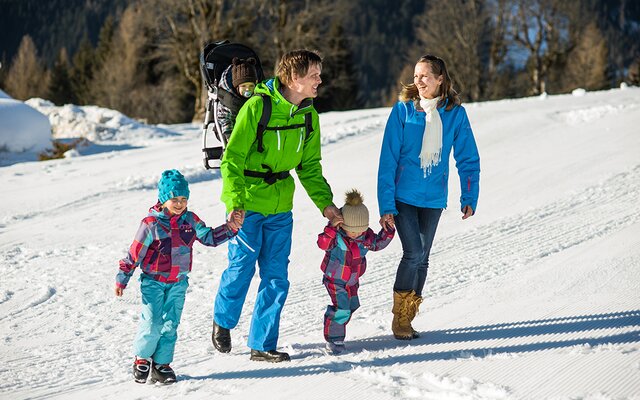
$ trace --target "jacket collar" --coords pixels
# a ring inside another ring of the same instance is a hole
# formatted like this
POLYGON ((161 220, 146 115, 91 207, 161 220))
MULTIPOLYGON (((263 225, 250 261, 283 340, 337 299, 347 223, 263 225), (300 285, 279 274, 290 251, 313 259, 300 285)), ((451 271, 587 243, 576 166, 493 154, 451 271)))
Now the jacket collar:
POLYGON ((272 78, 262 83, 258 84, 255 91, 256 94, 266 94, 272 98, 276 106, 287 112, 290 117, 300 114, 304 114, 311 111, 313 107, 313 98, 305 98, 299 105, 295 105, 289 102, 280 92, 280 81, 276 78, 272 78))

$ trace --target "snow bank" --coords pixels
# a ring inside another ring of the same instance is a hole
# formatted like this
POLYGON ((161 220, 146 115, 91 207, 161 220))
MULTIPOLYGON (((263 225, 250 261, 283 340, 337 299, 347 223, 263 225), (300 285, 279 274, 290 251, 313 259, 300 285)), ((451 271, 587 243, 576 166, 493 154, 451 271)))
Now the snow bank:
POLYGON ((37 98, 27 100, 28 104, 49 117, 53 130, 53 137, 57 139, 74 138, 82 137, 97 143, 115 143, 144 144, 146 141, 175 135, 175 133, 162 128, 146 125, 128 117, 117 111, 96 106, 80 106, 69 104, 62 106, 56 106, 52 102, 37 98))
POLYGON ((11 98, 4 92, 0 91, 0 151, 6 151, 16 153, 28 151, 39 152, 44 150, 51 145, 51 126, 47 117, 33 108, 22 102, 11 98))

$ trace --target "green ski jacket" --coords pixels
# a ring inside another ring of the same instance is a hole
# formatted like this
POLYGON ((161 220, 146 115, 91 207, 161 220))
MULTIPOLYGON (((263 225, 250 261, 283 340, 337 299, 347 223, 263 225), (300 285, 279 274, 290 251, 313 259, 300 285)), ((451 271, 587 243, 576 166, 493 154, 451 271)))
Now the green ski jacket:
POLYGON ((292 211, 295 182, 291 175, 270 184, 260 177, 246 176, 245 171, 281 173, 295 169, 299 179, 311 199, 321 212, 329 205, 333 204, 333 195, 329 186, 322 174, 319 117, 311 102, 303 101, 300 108, 287 101, 278 90, 279 83, 277 77, 257 85, 254 96, 247 101, 239 111, 235 125, 221 162, 221 172, 223 184, 221 199, 225 204, 227 212, 237 209, 257 212, 266 215, 292 211), (259 94, 267 95, 271 100, 272 112, 263 139, 263 152, 258 152, 257 133, 258 123, 262 115, 263 101, 259 94), (313 130, 308 136, 305 127, 286 128, 293 125, 305 126, 305 113, 312 113, 312 124, 313 130))

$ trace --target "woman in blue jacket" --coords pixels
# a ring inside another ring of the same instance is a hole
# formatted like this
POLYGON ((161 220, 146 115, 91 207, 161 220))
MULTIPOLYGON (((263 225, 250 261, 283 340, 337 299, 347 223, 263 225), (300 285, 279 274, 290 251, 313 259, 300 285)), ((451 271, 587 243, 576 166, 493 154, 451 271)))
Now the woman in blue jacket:
POLYGON ((397 339, 408 340, 420 336, 410 325, 422 301, 422 290, 426 282, 429 254, 440 216, 447 203, 449 160, 452 148, 461 185, 461 202, 462 220, 474 215, 478 201, 480 164, 478 151, 468 117, 452 84, 445 62, 440 58, 426 54, 415 64, 413 85, 403 86, 398 102, 394 105, 385 128, 378 171, 378 199, 381 223, 385 229, 396 227, 403 249, 403 256, 399 264, 394 285, 394 296, 392 332, 397 339))

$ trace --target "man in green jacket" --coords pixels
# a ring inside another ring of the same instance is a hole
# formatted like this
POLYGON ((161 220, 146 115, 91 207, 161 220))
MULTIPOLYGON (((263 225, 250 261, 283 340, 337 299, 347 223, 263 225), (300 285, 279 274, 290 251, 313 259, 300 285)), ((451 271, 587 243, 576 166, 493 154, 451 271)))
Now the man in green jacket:
POLYGON ((274 362, 289 361, 289 354, 276 351, 278 336, 280 315, 289 290, 288 267, 293 225, 292 213, 295 184, 289 171, 295 170, 301 183, 312 200, 327 219, 340 222, 342 216, 334 204, 332 192, 322 173, 319 118, 311 100, 317 96, 317 89, 321 82, 322 59, 317 53, 306 50, 296 50, 285 54, 280 61, 276 72, 277 77, 256 86, 255 95, 240 110, 221 164, 223 187, 221 199, 225 203, 230 224, 239 230, 237 239, 229 243, 229 266, 223 273, 215 301, 212 340, 215 348, 221 352, 229 352, 231 348, 230 330, 237 325, 250 283, 255 272, 257 260, 261 280, 254 308, 248 341, 252 360, 274 362), (262 137, 258 135, 258 127, 267 101, 271 107, 270 116, 262 137))

